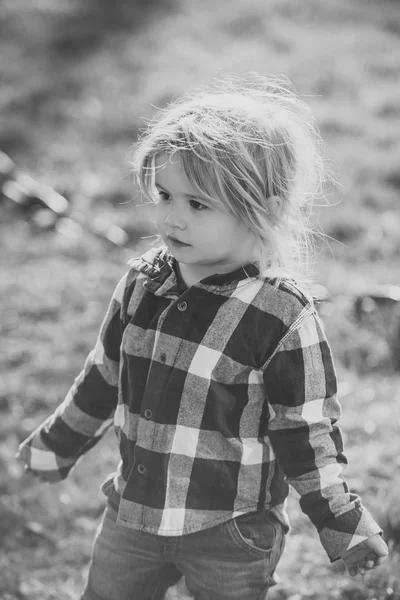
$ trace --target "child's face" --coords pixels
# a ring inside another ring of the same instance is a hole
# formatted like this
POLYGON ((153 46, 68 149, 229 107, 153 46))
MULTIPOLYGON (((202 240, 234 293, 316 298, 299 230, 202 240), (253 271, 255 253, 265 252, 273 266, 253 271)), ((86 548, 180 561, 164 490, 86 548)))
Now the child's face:
POLYGON ((156 160, 156 170, 155 183, 157 190, 156 220, 160 235, 181 267, 182 275, 189 284, 215 273, 228 272, 255 259, 254 250, 254 236, 248 227, 235 217, 207 204, 204 200, 200 198, 188 179, 177 156, 171 158, 165 155, 156 160))

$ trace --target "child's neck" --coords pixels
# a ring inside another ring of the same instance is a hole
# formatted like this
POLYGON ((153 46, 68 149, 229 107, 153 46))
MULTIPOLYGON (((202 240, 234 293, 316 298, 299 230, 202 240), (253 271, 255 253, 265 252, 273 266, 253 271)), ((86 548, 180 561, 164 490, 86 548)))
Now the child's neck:
POLYGON ((229 273, 243 266, 242 264, 220 265, 210 266, 212 265, 193 265, 176 262, 182 279, 188 288, 190 287, 199 281, 207 277, 220 273, 229 273))

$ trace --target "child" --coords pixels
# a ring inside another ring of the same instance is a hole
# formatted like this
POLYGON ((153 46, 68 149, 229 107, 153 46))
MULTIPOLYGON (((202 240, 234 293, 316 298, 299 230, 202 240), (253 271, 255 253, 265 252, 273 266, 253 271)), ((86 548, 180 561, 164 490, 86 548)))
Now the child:
POLYGON ((323 169, 320 140, 308 107, 285 82, 256 76, 242 78, 224 77, 214 86, 177 101, 156 116, 136 146, 134 166, 144 198, 156 203, 156 218, 161 245, 130 261, 130 269, 118 284, 94 348, 62 405, 20 447, 20 457, 31 471, 50 482, 65 478, 78 459, 99 440, 112 421, 119 441, 121 462, 102 487, 109 504, 96 537, 84 600, 145 600, 151 598, 157 586, 176 569, 185 575, 187 587, 197 600, 257 600, 265 597, 284 546, 289 525, 285 507, 289 483, 298 491, 302 510, 309 516, 331 561, 342 558, 352 576, 383 563, 388 553, 379 527, 341 476, 347 462, 337 421, 340 415, 335 374, 330 349, 311 297, 299 285, 308 254, 308 218, 312 201, 321 189, 323 169))

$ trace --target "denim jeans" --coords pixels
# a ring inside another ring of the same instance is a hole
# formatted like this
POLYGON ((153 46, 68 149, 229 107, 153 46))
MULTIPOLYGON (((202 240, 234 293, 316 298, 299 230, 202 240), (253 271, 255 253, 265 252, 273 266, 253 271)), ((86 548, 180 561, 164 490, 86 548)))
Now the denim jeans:
POLYGON ((273 573, 283 551, 285 536, 284 528, 272 513, 265 511, 249 513, 206 530, 178 537, 166 537, 133 530, 116 524, 117 511, 108 504, 96 534, 87 585, 80 600, 152 600, 166 581, 171 584, 180 571, 185 577, 187 588, 196 600, 264 600, 269 587, 274 584, 273 573))

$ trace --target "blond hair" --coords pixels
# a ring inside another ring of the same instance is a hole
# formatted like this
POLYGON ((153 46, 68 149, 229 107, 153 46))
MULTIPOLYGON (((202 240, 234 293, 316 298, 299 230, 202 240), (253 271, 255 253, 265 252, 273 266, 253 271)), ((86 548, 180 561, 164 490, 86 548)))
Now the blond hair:
POLYGON ((178 154, 188 180, 201 196, 212 205, 241 219, 256 236, 261 275, 274 273, 276 277, 288 276, 306 282, 310 269, 312 250, 312 232, 310 222, 314 201, 323 195, 324 182, 328 180, 321 138, 308 104, 301 99, 287 79, 249 74, 245 76, 225 75, 207 86, 186 94, 174 101, 155 115, 133 149, 133 165, 141 191, 147 200, 154 201, 155 160, 162 154, 178 154))

